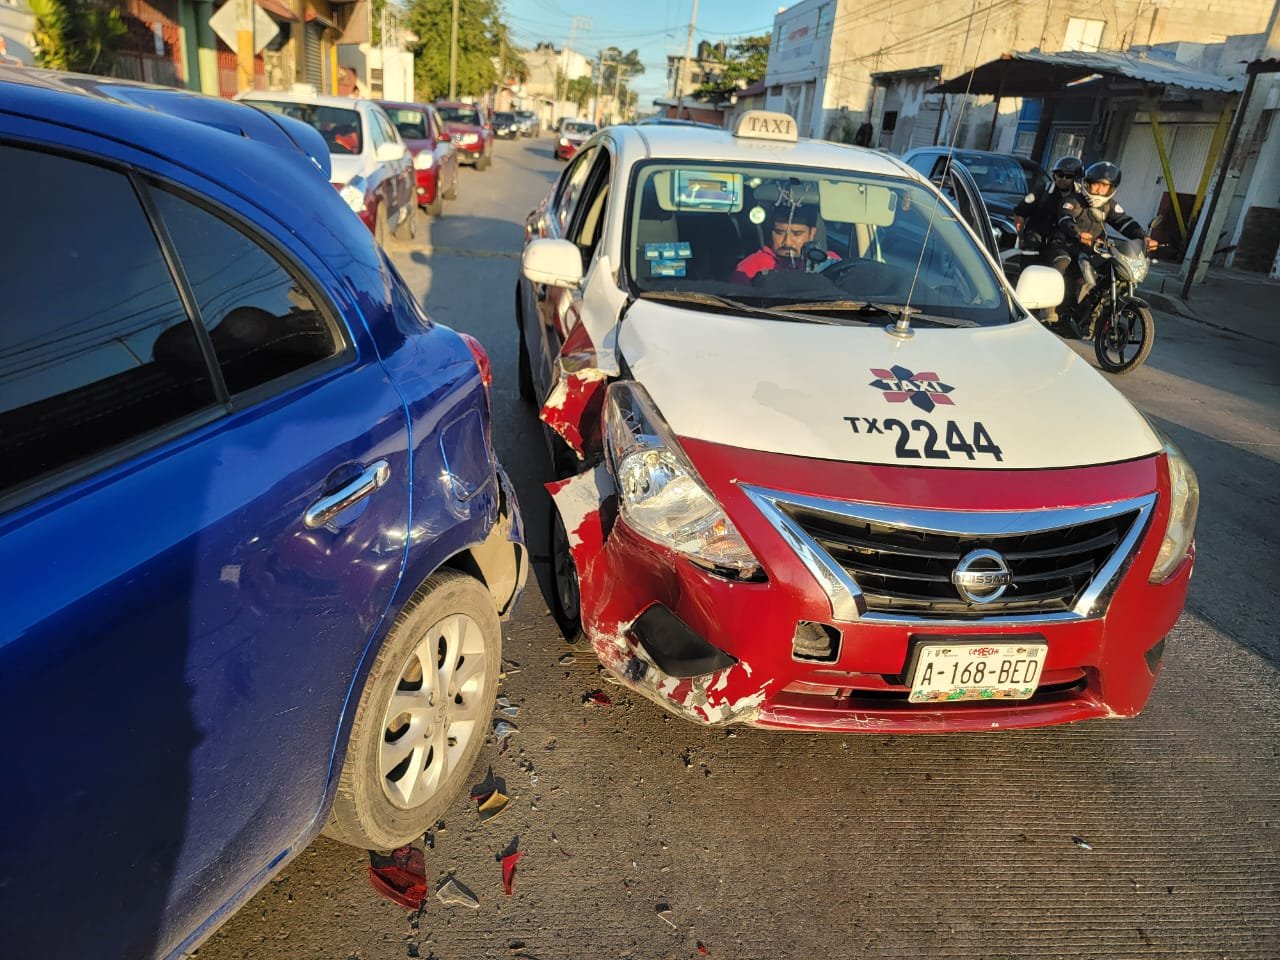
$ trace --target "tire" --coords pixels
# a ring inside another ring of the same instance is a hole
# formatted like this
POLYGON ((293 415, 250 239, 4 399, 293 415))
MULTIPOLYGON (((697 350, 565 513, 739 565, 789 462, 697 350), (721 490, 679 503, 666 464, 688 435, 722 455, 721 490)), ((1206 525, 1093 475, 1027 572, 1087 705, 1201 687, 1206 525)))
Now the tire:
POLYGON ((401 612, 378 653, 357 708, 334 804, 324 833, 334 839, 364 849, 391 850, 411 842, 439 820, 464 787, 485 740, 494 703, 501 660, 501 634, 497 613, 486 587, 460 571, 442 570, 428 578, 401 612), (432 688, 442 681, 448 683, 463 676, 452 697, 438 698, 432 688), (454 665, 445 677, 440 661, 454 665), (452 673, 460 666, 467 668, 458 676, 452 673))
POLYGON ((1144 363, 1150 353, 1154 343, 1155 327, 1153 315, 1147 307, 1131 303, 1125 303, 1114 317, 1104 317, 1099 320, 1094 335, 1095 354, 1098 364, 1104 371, 1118 375, 1130 372, 1144 363))
POLYGON ((568 537, 559 511, 552 501, 551 506, 550 529, 552 569, 551 574, 551 611, 565 639, 571 643, 577 642, 581 635, 580 593, 576 568, 569 549, 568 537))
POLYGON ((440 218, 443 214, 444 210, 443 196, 437 184, 437 190, 435 199, 425 207, 426 212, 431 218, 436 219, 440 218))
POLYGON ((528 350, 525 342, 519 285, 517 285, 516 294, 516 310, 518 345, 518 371, 519 395, 524 401, 532 406, 536 406, 536 395, 528 350))
POLYGON ((410 205, 408 216, 394 229, 394 236, 397 241, 403 244, 408 244, 415 240, 417 235, 418 208, 416 202, 410 205))

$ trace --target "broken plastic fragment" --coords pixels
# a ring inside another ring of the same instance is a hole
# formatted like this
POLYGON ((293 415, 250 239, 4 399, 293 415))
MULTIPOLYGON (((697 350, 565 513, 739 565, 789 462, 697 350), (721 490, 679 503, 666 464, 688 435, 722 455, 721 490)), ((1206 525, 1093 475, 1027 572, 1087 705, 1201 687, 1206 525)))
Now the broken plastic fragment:
POLYGON ((560 665, 569 665, 577 663, 577 659, 572 653, 566 653, 560 657, 558 661, 560 665))
POLYGON ((656 911, 658 916, 673 929, 676 929, 676 925, 672 919, 673 912, 669 904, 665 903, 660 903, 656 905, 656 911))
POLYGON ((494 726, 494 732, 500 742, 518 732, 518 728, 515 724, 505 720, 496 720, 494 726))
POLYGON ((484 823, 492 819, 505 810, 511 799, 496 788, 492 793, 482 798, 478 798, 477 809, 480 821, 484 823))
POLYGON ((594 704, 604 706, 612 706, 612 700, 602 691, 597 689, 588 692, 583 695, 582 701, 584 705, 594 704))
POLYGON ((368 870, 371 885, 381 895, 407 909, 416 910, 420 908, 426 894, 424 850, 413 845, 406 845, 386 855, 369 850, 370 864, 368 870))
POLYGON ((447 906, 463 906, 473 909, 478 909, 479 905, 478 900, 470 890, 450 876, 437 888, 436 897, 441 903, 447 906))
POLYGON ((1091 850, 1093 849, 1092 845, 1082 838, 1078 836, 1072 836, 1071 839, 1073 843, 1085 850, 1091 850))
POLYGON ((500 712, 505 715, 513 718, 518 716, 521 707, 514 705, 501 707, 500 712))
POLYGON ((709 951, 702 941, 697 941, 696 946, 699 954, 704 956, 709 955, 709 951))
POLYGON ((502 856, 502 877, 505 894, 509 896, 513 894, 513 885, 516 872, 516 866, 523 853, 517 850, 502 856))

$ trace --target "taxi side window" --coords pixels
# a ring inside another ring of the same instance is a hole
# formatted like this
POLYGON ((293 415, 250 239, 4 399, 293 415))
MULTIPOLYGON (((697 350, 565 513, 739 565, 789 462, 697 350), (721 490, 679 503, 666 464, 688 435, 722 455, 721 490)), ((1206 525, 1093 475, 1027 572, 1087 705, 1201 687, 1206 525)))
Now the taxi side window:
POLYGON ((593 148, 576 156, 564 174, 556 200, 556 218, 561 236, 567 236, 570 223, 578 201, 593 165, 598 148, 593 148))
POLYGON ((336 355, 345 346, 304 285, 263 246, 221 218, 165 189, 154 189, 153 197, 181 262, 230 395, 239 394, 336 355))
POLYGON ((611 159, 607 149, 596 150, 598 156, 578 204, 578 214, 572 222, 567 237, 579 247, 583 259, 584 271, 590 263, 601 237, 606 216, 611 175, 611 159))
POLYGON ((377 112, 371 112, 366 115, 368 123, 370 136, 372 140, 375 152, 383 143, 389 142, 386 131, 377 112))
POLYGON ((75 463, 147 436, 189 415, 216 406, 217 396, 192 324, 157 239, 128 175, 116 170, 42 151, 0 144, 0 182, 23 185, 7 192, 5 217, 22 228, 22 241, 8 244, 3 264, 4 323, 0 324, 0 495, 75 463))

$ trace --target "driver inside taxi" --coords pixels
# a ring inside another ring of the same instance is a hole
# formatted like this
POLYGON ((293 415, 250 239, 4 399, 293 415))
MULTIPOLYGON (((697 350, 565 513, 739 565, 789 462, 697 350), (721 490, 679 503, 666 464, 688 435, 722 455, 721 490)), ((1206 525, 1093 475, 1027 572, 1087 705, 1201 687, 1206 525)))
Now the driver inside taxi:
MULTIPOLYGON (((805 270, 807 266, 806 246, 814 244, 817 234, 818 210, 816 204, 778 202, 772 209, 770 244, 745 257, 738 265, 732 279, 735 283, 748 284, 757 276, 776 270, 805 270)), ((839 256, 827 250, 824 255, 827 261, 840 260, 839 256)))

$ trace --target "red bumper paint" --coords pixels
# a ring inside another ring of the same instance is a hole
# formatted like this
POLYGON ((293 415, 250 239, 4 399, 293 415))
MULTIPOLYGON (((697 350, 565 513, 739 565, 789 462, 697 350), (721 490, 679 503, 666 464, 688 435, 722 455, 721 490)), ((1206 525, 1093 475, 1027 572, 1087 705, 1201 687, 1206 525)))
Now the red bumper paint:
POLYGON ((557 159, 570 160, 576 155, 578 145, 573 143, 565 144, 557 143, 555 155, 557 159))
POLYGON ((416 193, 418 205, 425 206, 435 202, 438 188, 438 177, 439 169, 437 165, 433 165, 430 169, 415 169, 416 179, 416 193))
POLYGON ((677 714, 700 723, 741 723, 763 727, 839 732, 926 733, 1040 726, 1097 718, 1135 716, 1147 702, 1156 679, 1144 655, 1172 629, 1184 605, 1193 563, 1190 556, 1165 584, 1147 582, 1166 525, 1168 480, 1163 457, 1097 467, 1038 471, 990 471, 890 467, 830 462, 747 451, 683 439, 684 449, 766 569, 767 583, 742 583, 724 579, 643 538, 614 515, 611 500, 570 527, 580 576, 584 629, 601 661, 628 686, 677 714), (924 620, 912 625, 833 621, 829 600, 797 555, 740 488, 743 483, 820 497, 919 508, 977 511, 1002 511, 1086 506, 1158 493, 1155 509, 1103 618, 1022 626, 978 622, 940 628, 924 620), (1049 644, 1041 692, 1029 700, 910 705, 903 682, 913 637, 1017 637, 1042 635, 1049 644), (681 679, 665 676, 644 655, 628 628, 653 603, 663 603, 694 631, 739 662, 705 678, 681 679), (798 660, 792 657, 792 637, 800 620, 831 624, 842 633, 839 661, 831 663, 798 660), (1042 692, 1056 683, 1061 692, 1042 692))

